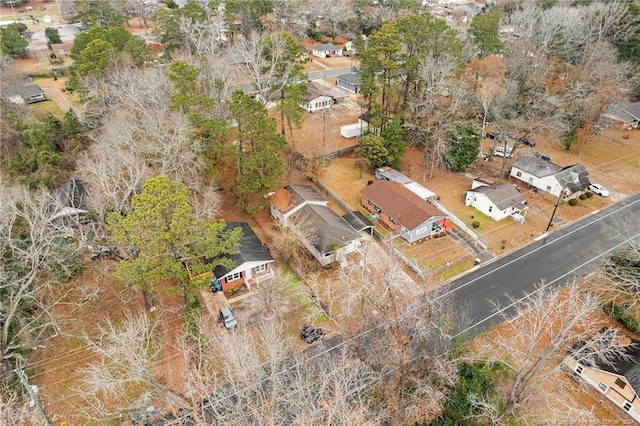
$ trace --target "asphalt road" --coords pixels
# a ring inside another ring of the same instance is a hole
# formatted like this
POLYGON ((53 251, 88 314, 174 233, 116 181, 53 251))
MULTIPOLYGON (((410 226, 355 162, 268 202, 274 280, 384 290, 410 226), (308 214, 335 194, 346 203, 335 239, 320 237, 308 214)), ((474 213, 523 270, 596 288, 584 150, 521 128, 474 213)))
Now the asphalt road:
POLYGON ((640 241, 640 194, 637 194, 588 217, 556 231, 541 239, 509 255, 498 259, 454 281, 448 286, 445 295, 453 295, 455 305, 461 317, 469 319, 460 325, 459 334, 466 333, 474 335, 487 329, 492 325, 501 321, 500 312, 508 313, 513 304, 509 296, 520 299, 525 295, 536 290, 536 284, 542 283, 546 286, 561 286, 587 275, 592 272, 607 259, 611 252, 624 247, 632 240, 640 241), (500 311, 495 308, 496 304, 500 307, 500 311))

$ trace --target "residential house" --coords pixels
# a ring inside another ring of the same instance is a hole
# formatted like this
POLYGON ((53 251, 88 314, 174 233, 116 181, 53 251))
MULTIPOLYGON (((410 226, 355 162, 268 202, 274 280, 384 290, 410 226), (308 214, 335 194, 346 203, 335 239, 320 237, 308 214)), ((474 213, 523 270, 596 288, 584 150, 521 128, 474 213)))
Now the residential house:
POLYGON ((403 185, 422 199, 426 201, 430 200, 435 197, 436 194, 420 184, 396 170, 388 166, 384 166, 374 170, 374 176, 380 180, 387 180, 397 182, 403 185))
POLYGON ((495 184, 479 179, 473 179, 471 190, 465 191, 465 205, 473 207, 494 220, 499 221, 505 218, 510 217, 520 222, 524 222, 524 212, 527 208, 527 200, 518 190, 514 185, 508 184, 495 184))
POLYGON ((302 243, 322 265, 327 265, 335 261, 344 263, 346 255, 355 251, 360 244, 361 236, 347 221, 332 210, 328 205, 328 201, 310 185, 287 185, 273 193, 269 198, 271 215, 285 227, 297 229, 302 243))
POLYGON ((640 128, 640 103, 631 103, 629 102, 617 101, 606 109, 603 115, 603 118, 613 124, 623 129, 640 128))
POLYGON ((447 215, 400 183, 386 180, 379 180, 374 182, 361 191, 362 199, 361 204, 366 211, 370 213, 370 217, 392 232, 397 233, 410 243, 441 236, 446 234, 447 230, 452 228, 453 224, 448 220, 447 215))
MULTIPOLYGON (((357 48, 353 40, 352 40, 345 43, 345 49, 347 56, 357 55, 357 48)), ((367 36, 363 34, 361 37, 364 42, 366 46, 367 36)))
MULTIPOLYGON (((584 356, 576 356, 576 349, 583 348, 584 342, 573 346, 572 354, 565 359, 565 365, 573 371, 582 380, 596 389, 636 421, 640 423, 640 341, 633 339, 625 338, 627 345, 626 357, 615 358, 611 364, 600 362, 595 358, 593 364, 582 360, 584 356)), ((578 351, 582 355, 583 351, 578 351)))
POLYGON ((361 77, 359 73, 355 72, 344 74, 337 76, 337 83, 336 81, 337 86, 343 89, 353 93, 358 93, 360 90, 361 81, 361 77))
POLYGON ((561 194, 566 197, 575 194, 584 190, 590 185, 589 174, 583 165, 579 164, 563 167, 536 157, 520 157, 514 163, 509 175, 531 186, 539 189, 554 196, 559 197, 561 194))
POLYGON ((247 222, 227 222, 225 226, 227 230, 231 229, 242 228, 242 236, 239 242, 239 253, 230 257, 236 266, 231 269, 226 268, 222 266, 217 266, 213 272, 211 287, 224 291, 244 285, 250 290, 264 281, 274 277, 274 272, 273 268, 274 260, 269 250, 259 239, 251 228, 247 222))
POLYGON ((327 58, 333 56, 343 56, 343 50, 341 47, 331 44, 320 44, 313 46, 312 51, 313 55, 317 57, 327 58))
POLYGON ((304 62, 309 58, 310 51, 308 49, 303 46, 302 48, 301 46, 300 56, 300 60, 304 62))
POLYGON ((316 85, 311 82, 307 82, 307 93, 302 96, 302 100, 300 106, 310 113, 321 110, 331 108, 337 99, 330 93, 320 90, 316 85))
POLYGON ((6 92, 6 96, 10 102, 21 105, 29 104, 38 102, 46 100, 45 92, 40 86, 33 84, 28 85, 21 85, 15 86, 8 88, 6 92))
POLYGON ((51 44, 51 48, 52 52, 58 56, 68 56, 70 52, 73 47, 74 42, 62 42, 64 43, 59 43, 51 44))

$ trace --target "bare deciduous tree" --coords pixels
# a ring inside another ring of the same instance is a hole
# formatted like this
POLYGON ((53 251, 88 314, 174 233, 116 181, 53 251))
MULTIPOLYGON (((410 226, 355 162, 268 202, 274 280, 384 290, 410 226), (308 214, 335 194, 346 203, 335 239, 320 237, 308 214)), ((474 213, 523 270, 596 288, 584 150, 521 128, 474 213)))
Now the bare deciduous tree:
POLYGON ((30 192, 25 188, 17 188, 0 185, 0 197, 3 201, 0 206, 0 255, 4 260, 0 265, 0 344, 0 380, 5 381, 11 377, 13 366, 21 367, 24 362, 23 355, 34 349, 48 336, 59 333, 59 329, 52 315, 52 308, 57 301, 51 290, 55 284, 64 282, 77 273, 80 267, 80 259, 72 227, 62 219, 54 221, 54 217, 63 207, 45 190, 30 192))
POLYGON ((590 365, 597 361, 601 363, 610 363, 617 359, 625 357, 625 348, 617 330, 606 328, 597 333, 598 326, 594 322, 595 315, 600 312, 600 300, 593 295, 582 291, 577 284, 573 284, 565 288, 555 289, 541 285, 533 292, 520 299, 512 298, 508 307, 497 307, 499 314, 505 321, 496 332, 487 336, 486 342, 480 349, 480 355, 492 359, 505 359, 512 373, 504 398, 504 416, 510 415, 525 406, 536 398, 557 398, 557 393, 544 393, 544 387, 556 380, 563 366, 563 361, 570 352, 580 362, 590 365))
POLYGON ((161 379, 156 364, 161 352, 161 348, 157 328, 160 320, 144 312, 140 314, 127 313, 119 324, 107 320, 104 325, 96 325, 96 336, 84 335, 84 340, 97 359, 82 370, 82 381, 75 391, 84 403, 82 408, 87 419, 102 421, 116 417, 120 413, 134 410, 145 410, 154 397, 164 397, 168 406, 172 403, 191 403, 187 397, 166 385, 161 379))

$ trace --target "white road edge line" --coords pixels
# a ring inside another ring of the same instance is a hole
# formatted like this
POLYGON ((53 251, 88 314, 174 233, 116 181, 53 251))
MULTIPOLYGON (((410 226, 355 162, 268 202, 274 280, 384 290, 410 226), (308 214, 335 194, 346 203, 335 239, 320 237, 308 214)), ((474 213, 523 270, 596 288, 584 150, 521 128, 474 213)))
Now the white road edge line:
MULTIPOLYGON (((466 283, 439 296, 438 299, 449 295, 473 283, 481 278, 483 278, 527 256, 536 252, 541 249, 547 246, 543 245, 526 253, 490 271, 471 280, 466 283)), ((640 198, 626 205, 620 207, 606 214, 601 217, 579 227, 551 242, 551 244, 558 242, 578 231, 579 231, 586 227, 596 223, 628 207, 640 202, 640 198)))
POLYGON ((640 232, 634 236, 620 243, 606 251, 576 267, 565 274, 546 284, 508 305, 496 311, 491 315, 476 323, 468 327, 452 337, 456 337, 472 329, 488 320, 512 307, 532 295, 548 287, 554 283, 568 276, 588 264, 627 243, 631 240, 640 237, 640 232))

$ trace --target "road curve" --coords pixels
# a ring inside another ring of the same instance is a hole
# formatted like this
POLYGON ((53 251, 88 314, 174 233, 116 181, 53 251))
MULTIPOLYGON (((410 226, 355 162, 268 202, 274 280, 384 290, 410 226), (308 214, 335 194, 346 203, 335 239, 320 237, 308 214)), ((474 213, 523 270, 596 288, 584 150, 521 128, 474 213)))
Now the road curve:
POLYGON ((638 240, 640 236, 640 193, 563 228, 525 247, 485 265, 450 283, 441 297, 453 296, 455 306, 461 317, 469 318, 466 322, 459 325, 458 334, 466 333, 474 335, 487 329, 501 319, 500 312, 508 312, 511 301, 508 296, 519 298, 535 290, 535 285, 542 282, 546 286, 560 286, 589 274, 605 261, 611 252, 625 246, 632 240, 638 240), (494 306, 501 306, 499 313, 494 306))

